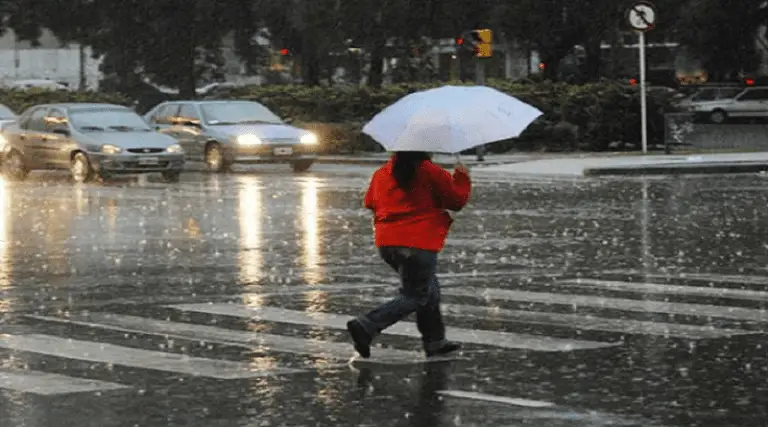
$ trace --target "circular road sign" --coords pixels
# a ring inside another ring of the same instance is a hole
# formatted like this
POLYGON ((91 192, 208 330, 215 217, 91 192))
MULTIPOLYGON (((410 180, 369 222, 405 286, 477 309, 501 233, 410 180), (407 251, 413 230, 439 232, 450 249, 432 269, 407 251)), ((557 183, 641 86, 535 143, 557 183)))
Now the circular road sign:
POLYGON ((655 25, 657 17, 657 12, 653 4, 649 2, 641 1, 631 6, 627 12, 627 20, 630 27, 637 31, 649 31, 653 29, 655 25))

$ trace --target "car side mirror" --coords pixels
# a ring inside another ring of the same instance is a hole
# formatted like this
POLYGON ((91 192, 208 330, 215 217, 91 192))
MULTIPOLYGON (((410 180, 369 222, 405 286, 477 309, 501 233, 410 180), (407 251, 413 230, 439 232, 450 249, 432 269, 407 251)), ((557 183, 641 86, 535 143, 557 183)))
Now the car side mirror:
POLYGON ((53 128, 52 133, 61 135, 66 136, 70 136, 71 134, 69 130, 68 129, 58 128, 59 129, 54 129, 53 128))

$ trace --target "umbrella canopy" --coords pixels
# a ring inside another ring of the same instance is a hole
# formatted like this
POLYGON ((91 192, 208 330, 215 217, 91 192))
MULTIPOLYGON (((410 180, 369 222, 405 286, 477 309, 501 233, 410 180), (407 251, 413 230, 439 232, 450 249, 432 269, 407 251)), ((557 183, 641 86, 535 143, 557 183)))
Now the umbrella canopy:
POLYGON ((363 132, 369 135, 389 151, 421 151, 453 154, 492 142, 518 137, 532 122, 542 115, 541 111, 517 99, 502 92, 486 86, 444 86, 439 88, 409 94, 380 112, 363 128, 363 132))

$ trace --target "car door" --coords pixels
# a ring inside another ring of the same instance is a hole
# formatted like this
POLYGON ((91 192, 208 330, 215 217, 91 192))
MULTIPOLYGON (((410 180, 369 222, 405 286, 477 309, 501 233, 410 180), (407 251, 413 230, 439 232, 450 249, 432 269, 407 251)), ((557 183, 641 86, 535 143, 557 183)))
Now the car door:
POLYGON ((38 107, 30 113, 29 118, 20 124, 20 132, 18 138, 26 159, 36 167, 46 167, 49 163, 47 148, 43 140, 45 135, 45 118, 48 108, 46 107, 38 107))
POLYGON ((45 148, 47 154, 46 157, 49 163, 49 167, 60 169, 68 169, 70 165, 70 154, 76 144, 71 135, 72 135, 67 116, 63 110, 55 108, 50 108, 44 119, 45 127, 45 131, 42 139, 41 146, 45 148))
POLYGON ((150 126, 156 131, 175 137, 173 129, 173 118, 178 114, 179 104, 175 103, 166 103, 156 108, 149 118, 150 126))
POLYGON ((201 120, 200 113, 195 103, 182 103, 174 121, 175 122, 174 131, 179 142, 189 158, 198 159, 202 157, 203 152, 201 120))
POLYGON ((746 91, 737 98, 733 113, 729 111, 730 115, 738 117, 764 117, 768 115, 768 88, 754 88, 746 91))

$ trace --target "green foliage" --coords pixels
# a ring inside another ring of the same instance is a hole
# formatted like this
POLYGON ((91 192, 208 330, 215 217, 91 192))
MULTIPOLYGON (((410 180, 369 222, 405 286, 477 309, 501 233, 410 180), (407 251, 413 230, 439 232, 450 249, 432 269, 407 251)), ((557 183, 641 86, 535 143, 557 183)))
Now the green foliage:
MULTIPOLYGON (((638 89, 609 81, 580 85, 572 85, 547 81, 536 83, 514 83, 506 81, 490 81, 489 85, 539 108, 545 114, 515 140, 495 143, 489 149, 494 152, 506 151, 513 147, 525 149, 569 150, 581 147, 594 150, 606 150, 611 142, 640 143, 640 105, 638 89)), ((400 84, 377 89, 366 87, 347 89, 293 85, 244 87, 232 92, 231 97, 260 102, 285 119, 292 119, 295 125, 317 132, 326 153, 340 153, 381 150, 377 144, 361 132, 363 125, 383 109, 407 94, 437 86, 428 84, 400 84)), ((0 101, 19 112, 35 104, 53 102, 104 102, 130 105, 132 101, 120 95, 91 92, 87 93, 55 92, 41 90, 15 91, 0 92, 0 101)), ((649 143, 660 143, 663 139, 663 113, 670 110, 670 103, 663 95, 652 93, 648 95, 649 143)))
MULTIPOLYGON (((611 142, 640 143, 640 94, 638 88, 607 81, 583 85, 571 85, 548 81, 530 84, 492 81, 488 85, 539 108, 545 115, 529 127, 518 140, 498 143, 491 150, 505 150, 517 145, 526 148, 571 149, 579 145, 596 150, 606 150, 611 142)), ((342 90, 328 87, 308 87, 295 85, 247 87, 233 93, 233 97, 261 102, 283 117, 290 118, 299 123, 313 123, 320 133, 329 135, 321 139, 328 142, 330 151, 339 152, 346 150, 368 150, 372 143, 358 134, 361 126, 384 108, 410 93, 438 86, 438 84, 400 84, 377 89, 362 87, 342 90)), ((664 95, 652 93, 648 95, 649 143, 660 143, 663 139, 663 113, 670 110, 670 102, 664 95)), ((452 82, 458 86, 464 83, 452 82)))
POLYGON ((85 92, 53 91, 41 89, 31 89, 27 90, 0 90, 0 103, 6 105, 19 115, 26 109, 35 105, 50 103, 77 102, 83 102, 106 103, 121 105, 131 105, 131 100, 119 94, 114 94, 95 92, 85 92))
POLYGON ((762 8, 763 0, 743 0, 737 3, 730 0, 689 0, 680 6, 682 11, 677 23, 677 38, 694 56, 702 59, 703 68, 707 70, 711 81, 722 80, 735 77, 740 71, 751 72, 758 68, 759 62, 756 47, 756 35, 760 26, 766 24, 766 9, 762 8))

